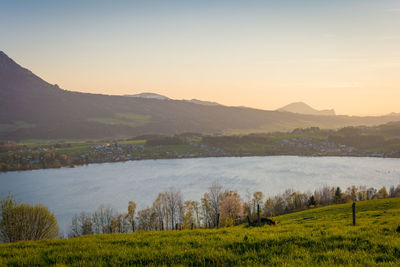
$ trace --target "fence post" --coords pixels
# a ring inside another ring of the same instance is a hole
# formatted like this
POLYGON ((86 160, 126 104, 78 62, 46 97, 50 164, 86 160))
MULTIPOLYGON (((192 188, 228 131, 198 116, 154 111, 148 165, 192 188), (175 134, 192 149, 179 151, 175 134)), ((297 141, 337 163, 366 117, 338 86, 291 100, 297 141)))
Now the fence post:
POLYGON ((353 221, 353 226, 357 225, 356 224, 356 220, 355 209, 356 204, 357 203, 353 202, 352 207, 353 221))
POLYGON ((258 226, 262 225, 260 223, 260 206, 258 203, 257 208, 257 220, 258 226))
POLYGON ((217 217, 217 225, 216 226, 218 230, 219 227, 219 223, 220 215, 218 212, 217 217))
POLYGON ((247 216, 248 226, 251 226, 251 223, 250 218, 251 217, 247 216))

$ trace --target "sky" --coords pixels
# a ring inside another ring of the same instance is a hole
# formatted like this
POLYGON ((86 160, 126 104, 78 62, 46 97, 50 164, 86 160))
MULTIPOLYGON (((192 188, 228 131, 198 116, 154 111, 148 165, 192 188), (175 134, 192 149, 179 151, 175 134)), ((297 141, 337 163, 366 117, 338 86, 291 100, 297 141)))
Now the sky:
POLYGON ((318 109, 334 108, 338 114, 361 115, 379 115, 400 111, 400 0, 292 0, 258 1, 246 0, 158 1, 150 0, 136 1, 68 0, 36 1, 0 0, 0 50, 47 81, 68 90, 104 94, 132 94, 144 92, 154 92, 176 99, 197 99, 214 101, 231 106, 244 106, 272 110, 292 102, 303 101, 318 109))

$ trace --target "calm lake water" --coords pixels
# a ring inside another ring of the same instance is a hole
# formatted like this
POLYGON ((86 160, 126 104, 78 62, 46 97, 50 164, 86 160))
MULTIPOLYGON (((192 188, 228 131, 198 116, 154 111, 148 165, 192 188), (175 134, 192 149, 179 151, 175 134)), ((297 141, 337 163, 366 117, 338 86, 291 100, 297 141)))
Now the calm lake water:
POLYGON ((63 233, 67 233, 73 215, 83 211, 93 211, 101 204, 109 205, 119 211, 126 211, 129 199, 137 202, 139 208, 143 208, 147 205, 151 205, 158 193, 173 187, 181 190, 185 199, 199 200, 202 195, 213 182, 217 181, 226 188, 237 190, 244 198, 247 191, 260 191, 272 196, 289 188, 300 190, 313 190, 324 185, 340 186, 344 188, 353 185, 364 185, 376 187, 395 185, 400 184, 400 159, 366 158, 334 157, 306 157, 279 156, 275 157, 213 158, 150 160, 95 164, 73 168, 68 168, 0 173, 0 195, 4 196, 9 192, 22 201, 32 203, 41 203, 49 207, 56 215, 63 233))

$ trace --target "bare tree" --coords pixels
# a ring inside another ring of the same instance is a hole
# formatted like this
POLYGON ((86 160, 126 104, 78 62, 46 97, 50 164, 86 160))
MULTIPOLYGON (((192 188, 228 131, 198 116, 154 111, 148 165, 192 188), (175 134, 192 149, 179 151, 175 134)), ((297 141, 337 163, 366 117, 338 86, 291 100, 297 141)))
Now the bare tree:
POLYGON ((209 191, 209 201, 212 214, 211 212, 211 214, 213 221, 214 226, 217 226, 217 222, 219 211, 219 206, 222 200, 222 186, 216 182, 215 182, 210 186, 209 191))
POLYGON ((202 220, 201 218, 204 227, 206 228, 210 228, 213 224, 213 220, 211 207, 210 202, 210 198, 208 193, 205 193, 203 197, 202 199, 201 197, 201 208, 202 220))
POLYGON ((183 219, 182 213, 182 209, 183 205, 182 200, 182 195, 180 191, 175 189, 176 188, 170 188, 169 190, 165 192, 165 198, 167 210, 169 214, 171 222, 171 229, 173 229, 176 223, 181 222, 179 221, 183 219))
POLYGON ((135 231, 135 222, 134 218, 136 209, 136 203, 133 201, 129 201, 128 206, 128 211, 127 218, 131 226, 132 233, 133 232, 135 231))
POLYGON ((148 208, 138 211, 137 219, 138 223, 138 228, 141 230, 152 230, 152 219, 151 221, 152 214, 152 210, 151 208, 148 208))
POLYGON ((264 196, 262 192, 255 192, 251 201, 252 209, 252 214, 256 215, 257 207, 259 204, 262 209, 263 205, 263 200, 264 196))
POLYGON ((68 236, 71 237, 75 237, 83 235, 93 234, 93 227, 92 216, 89 214, 84 213, 86 212, 81 212, 81 213, 78 217, 77 215, 73 216, 72 221, 71 230, 68 236))
POLYGON ((112 233, 112 219, 116 212, 110 207, 106 207, 102 204, 93 214, 93 219, 94 233, 112 233))
POLYGON ((162 230, 164 230, 168 224, 169 219, 168 214, 165 195, 164 193, 159 193, 156 200, 153 203, 152 208, 154 211, 156 216, 157 224, 157 229, 162 230))

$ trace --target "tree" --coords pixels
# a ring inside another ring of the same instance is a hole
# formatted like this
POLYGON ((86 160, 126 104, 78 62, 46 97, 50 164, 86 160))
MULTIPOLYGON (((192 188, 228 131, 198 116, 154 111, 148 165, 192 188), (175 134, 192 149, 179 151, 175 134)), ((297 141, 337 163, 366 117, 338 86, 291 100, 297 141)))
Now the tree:
POLYGON ((383 187, 376 193, 375 198, 381 199, 382 198, 387 198, 389 195, 387 191, 385 186, 383 187))
POLYGON ((209 191, 209 202, 211 210, 211 214, 212 221, 214 226, 217 226, 217 220, 219 212, 219 206, 222 200, 222 186, 216 182, 215 182, 210 186, 209 191))
POLYGON ((93 232, 96 233, 112 233, 112 219, 116 213, 111 207, 106 207, 102 204, 93 214, 92 218, 93 224, 93 232))
POLYGON ((185 201, 183 206, 184 224, 184 228, 191 228, 192 226, 196 226, 197 228, 199 221, 198 211, 199 209, 199 204, 197 201, 193 201, 187 200, 189 201, 185 201))
POLYGON ((180 191, 175 189, 176 188, 170 188, 166 193, 165 191, 165 196, 167 211, 168 211, 171 222, 171 229, 174 229, 175 225, 179 222, 183 220, 182 211, 183 204, 182 203, 182 195, 180 191))
POLYGON ((93 234, 93 224, 92 217, 90 214, 86 214, 83 212, 81 212, 80 216, 75 215, 74 217, 73 215, 72 221, 71 230, 69 234, 69 237, 75 237, 83 235, 93 234))
POLYGON ((267 216, 272 216, 276 215, 274 213, 274 204, 275 206, 274 200, 270 197, 266 200, 264 208, 265 214, 267 216))
POLYGON ((129 201, 128 206, 128 211, 127 218, 131 226, 132 233, 133 232, 135 231, 135 224, 134 217, 136 209, 136 203, 133 201, 129 201))
POLYGON ((346 195, 350 198, 349 200, 354 202, 358 200, 358 189, 357 187, 353 185, 353 186, 347 188, 346 193, 346 195))
POLYGON ((152 208, 155 214, 157 222, 158 227, 156 227, 160 230, 164 230, 166 225, 167 225, 169 220, 166 203, 165 194, 163 193, 159 193, 156 200, 153 203, 152 208))
POLYGON ((153 212, 151 208, 148 208, 138 211, 137 219, 138 223, 138 228, 141 230, 146 230, 144 231, 152 230, 152 214, 153 212))
POLYGON ((376 189, 371 187, 372 188, 368 188, 366 193, 367 195, 367 200, 369 200, 373 199, 373 198, 375 195, 377 191, 376 189))
POLYGON ((327 205, 331 204, 334 200, 335 189, 327 186, 324 186, 318 190, 314 192, 315 201, 319 204, 323 205, 327 205))
POLYGON ((335 193, 335 203, 337 204, 342 203, 342 193, 340 187, 337 187, 335 193))
POLYGON ((400 185, 396 186, 398 187, 392 186, 391 185, 390 192, 390 197, 400 197, 400 185))
POLYGON ((367 199, 367 190, 366 186, 359 186, 357 194, 357 197, 358 201, 362 201, 367 199))
POLYGON ((251 201, 252 205, 252 214, 255 215, 256 215, 257 210, 257 206, 260 205, 260 209, 263 205, 263 199, 264 197, 262 192, 255 192, 251 201))
POLYGON ((280 215, 285 213, 286 205, 284 197, 280 195, 276 195, 274 199, 274 205, 273 210, 275 215, 280 215))
POLYGON ((305 208, 306 206, 307 208, 309 198, 309 194, 305 193, 301 193, 295 192, 292 194, 293 208, 295 210, 300 210, 305 208))
POLYGON ((219 209, 220 209, 220 216, 223 226, 232 226, 235 222, 243 216, 243 211, 242 200, 240 196, 236 191, 232 191, 226 190, 223 195, 222 201, 221 201, 219 209))
POLYGON ((47 207, 41 204, 32 205, 23 203, 17 201, 9 194, 7 198, 0 200, 0 241, 5 242, 3 243, 14 242, 24 240, 36 240, 54 238, 58 236, 59 232, 57 221, 53 213, 50 212, 47 207))
POLYGON ((117 215, 112 217, 111 222, 111 232, 114 233, 123 233, 127 231, 127 224, 126 217, 127 219, 127 214, 119 214, 117 215))
POLYGON ((315 206, 316 204, 315 198, 314 195, 312 195, 309 200, 308 205, 311 206, 315 206))
POLYGON ((202 219, 204 227, 209 228, 213 225, 213 220, 211 207, 209 194, 207 193, 206 192, 203 196, 203 197, 201 200, 201 207, 202 219))

